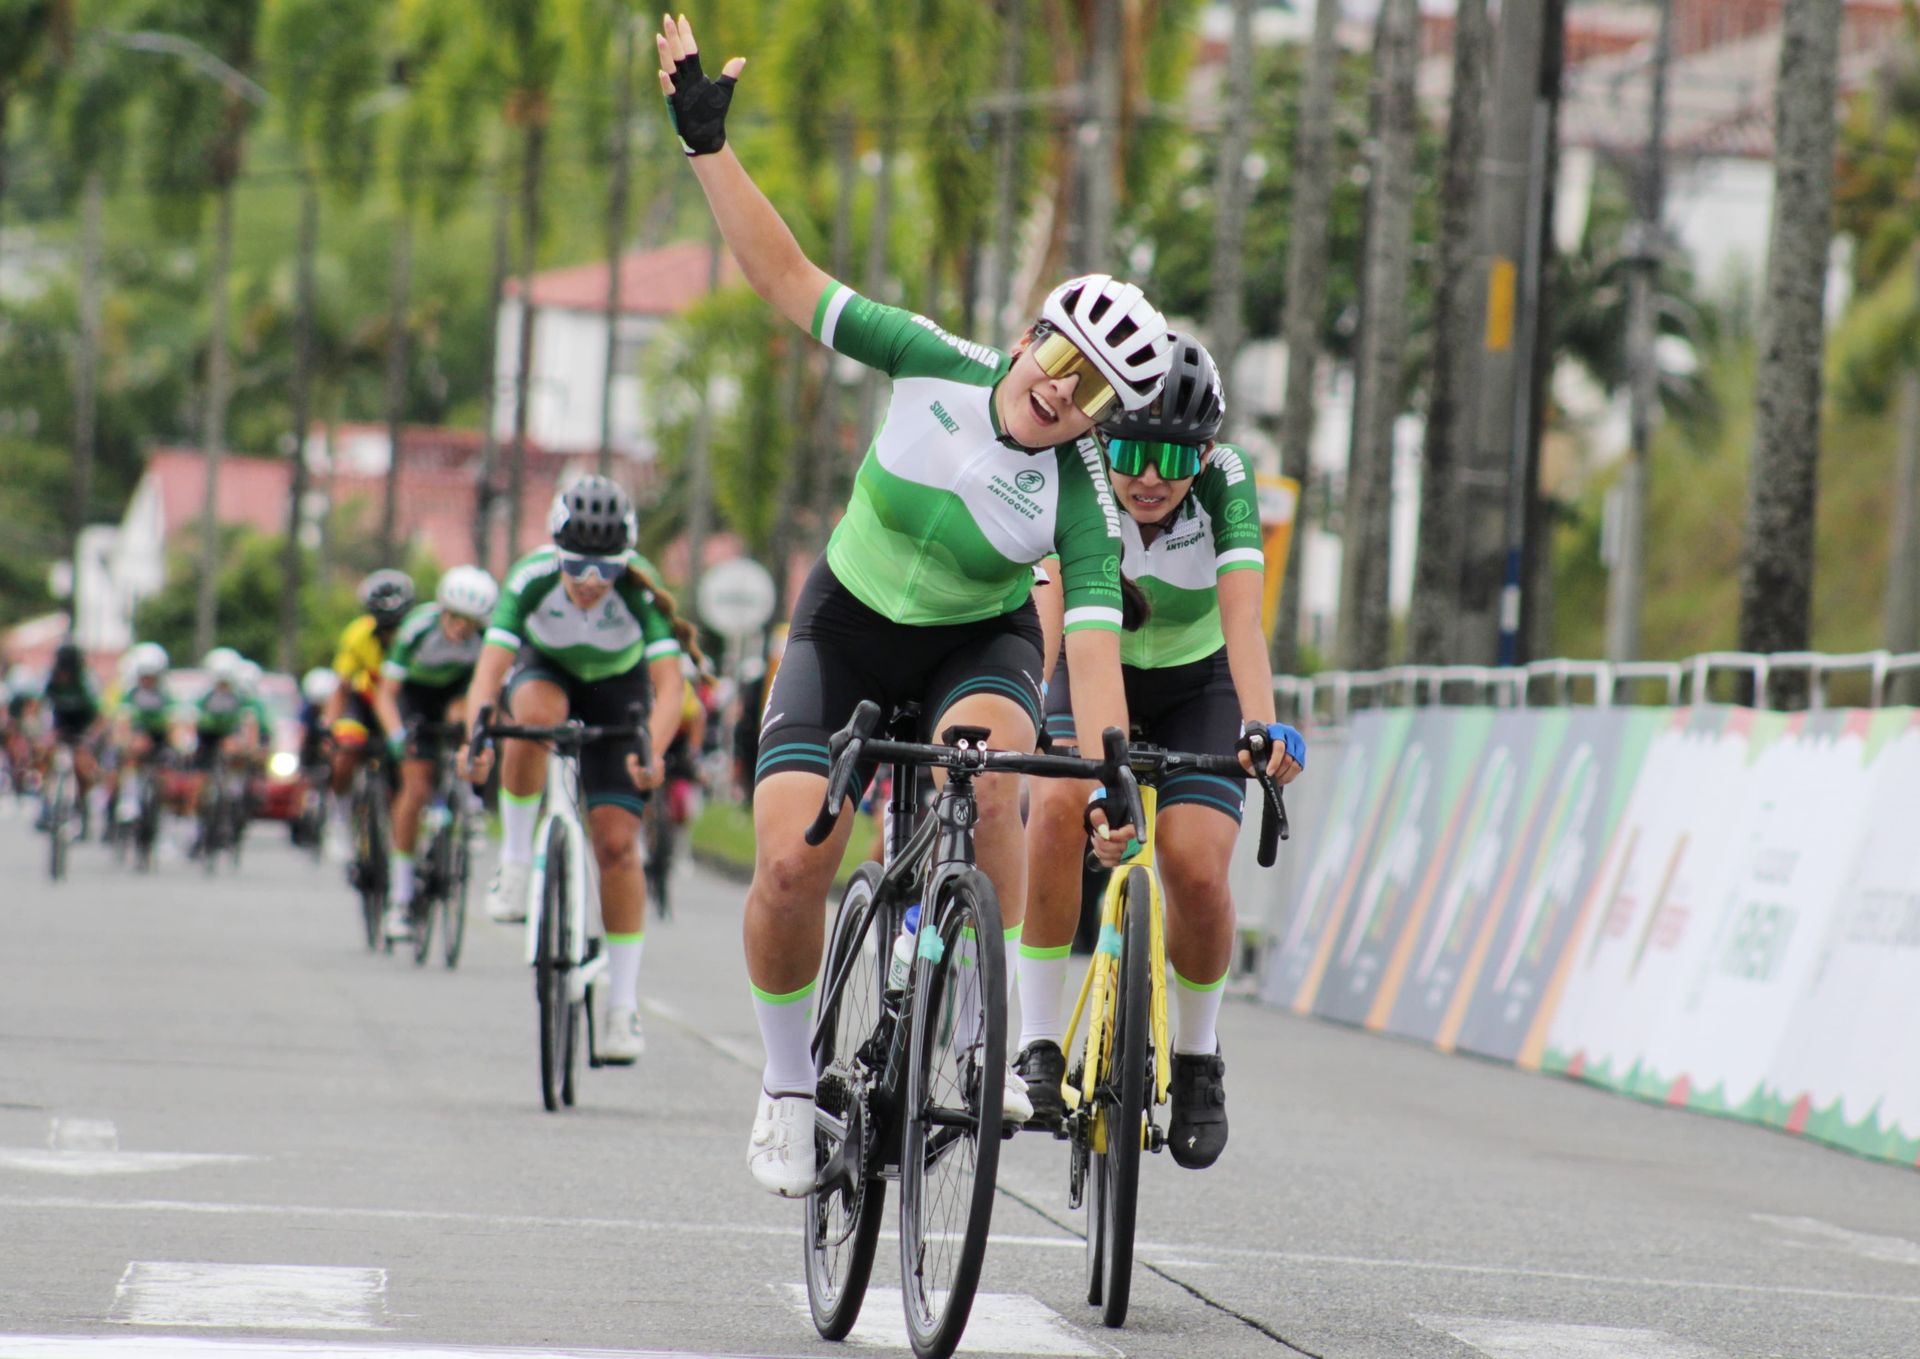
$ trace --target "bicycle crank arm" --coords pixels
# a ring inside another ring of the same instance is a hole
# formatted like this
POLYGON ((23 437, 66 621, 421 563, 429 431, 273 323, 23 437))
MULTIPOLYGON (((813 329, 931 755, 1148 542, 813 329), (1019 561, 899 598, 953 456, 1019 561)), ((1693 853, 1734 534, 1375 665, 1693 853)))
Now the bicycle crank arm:
POLYGON ((568 1003, 581 1003, 586 999, 589 989, 607 969, 608 955, 601 954, 572 968, 568 975, 568 1003))

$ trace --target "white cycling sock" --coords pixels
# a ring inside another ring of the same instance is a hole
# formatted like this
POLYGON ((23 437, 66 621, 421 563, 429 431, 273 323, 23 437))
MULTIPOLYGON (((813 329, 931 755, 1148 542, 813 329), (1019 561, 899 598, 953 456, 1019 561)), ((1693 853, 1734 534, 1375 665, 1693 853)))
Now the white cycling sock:
POLYGON ((754 1006, 763 1041, 766 1057, 762 1080, 763 1092, 774 1096, 803 1094, 811 1098, 815 1090, 816 1078, 810 1044, 812 1008, 811 1000, 817 983, 809 982, 806 986, 787 994, 774 994, 752 986, 754 1006))
POLYGON ((1063 987, 1071 949, 1071 944, 1055 947, 1037 948, 1022 942, 1018 947, 1016 960, 1021 1006, 1021 1030, 1016 1050, 1025 1048, 1034 1041, 1046 1040, 1059 1045, 1063 1036, 1063 987))
POLYGON ((605 937, 609 962, 608 1009, 638 1009, 637 991, 643 951, 644 933, 616 934, 609 932, 605 937))
POLYGON ((401 853, 396 850, 391 858, 392 876, 390 899, 393 905, 403 907, 410 904, 415 888, 415 856, 401 853))
POLYGON ((1224 971, 1217 980, 1207 983, 1197 983, 1182 977, 1177 969, 1169 968, 1175 983, 1173 990, 1176 1030, 1173 1046, 1176 1054, 1211 1055, 1217 1047, 1216 1023, 1223 997, 1227 975, 1224 971))
POLYGON ((502 831, 501 858, 503 862, 530 864, 533 859, 533 839, 537 827, 541 797, 538 793, 524 799, 503 789, 499 795, 502 831))

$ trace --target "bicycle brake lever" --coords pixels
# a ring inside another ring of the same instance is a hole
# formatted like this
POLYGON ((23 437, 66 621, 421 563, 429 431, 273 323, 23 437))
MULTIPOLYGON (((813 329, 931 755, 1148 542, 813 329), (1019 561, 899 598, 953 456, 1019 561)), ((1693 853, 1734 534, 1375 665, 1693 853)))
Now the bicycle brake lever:
POLYGON ((860 755, 865 743, 877 726, 880 716, 879 706, 870 700, 862 700, 857 706, 847 726, 830 739, 829 752, 832 762, 827 793, 820 811, 804 833, 804 839, 809 846, 818 847, 829 836, 842 811, 858 767, 860 755))

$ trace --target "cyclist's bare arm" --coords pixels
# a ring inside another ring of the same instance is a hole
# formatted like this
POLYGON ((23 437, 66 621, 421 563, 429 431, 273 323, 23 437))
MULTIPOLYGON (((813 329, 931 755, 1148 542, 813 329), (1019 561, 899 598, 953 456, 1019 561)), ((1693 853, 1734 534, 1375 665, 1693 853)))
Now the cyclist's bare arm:
MULTIPOLYGON (((1218 604, 1231 674, 1243 717, 1271 725, 1276 719, 1271 670, 1262 618, 1264 575, 1250 570, 1235 570, 1220 577, 1217 584, 1218 604)), ((1302 770, 1278 741, 1272 746, 1266 772, 1282 784, 1291 782, 1302 770)), ((1252 773, 1251 758, 1243 751, 1240 756, 1242 766, 1252 773)))
POLYGON ((660 656, 648 664, 653 691, 653 706, 649 721, 651 764, 648 787, 657 786, 663 776, 665 752, 679 729, 684 678, 682 674, 679 655, 660 656))
MULTIPOLYGON (((476 720, 483 708, 497 706, 503 682, 515 658, 513 653, 500 646, 489 644, 483 646, 470 681, 466 697, 466 712, 476 720)), ((491 747, 482 750, 469 768, 468 743, 462 742, 457 745, 457 763, 460 774, 477 782, 484 782, 491 767, 493 756, 491 747)))
MULTIPOLYGON (((1081 748, 1097 759, 1099 749, 1098 734, 1113 726, 1125 733, 1129 728, 1120 663, 1119 633, 1087 627, 1066 636, 1064 646, 1072 682, 1072 710, 1081 748)), ((1111 827, 1112 840, 1094 840, 1095 853, 1109 866, 1118 863, 1135 828, 1128 826, 1111 827)))
POLYGON ((401 681, 391 675, 382 675, 374 695, 373 707, 383 729, 390 741, 404 731, 404 724, 397 703, 401 681))
POLYGON ((1044 582, 1036 581, 1032 594, 1041 629, 1043 642, 1043 665, 1041 675, 1043 682, 1051 680, 1060 652, 1065 610, 1063 588, 1060 582, 1061 568, 1057 557, 1051 557, 1038 564, 1048 577, 1044 582))
MULTIPOLYGON (((817 304, 832 280, 807 258, 784 221, 739 162, 730 144, 717 152, 688 158, 729 248, 755 292, 803 330, 810 331, 817 304)), ((677 61, 696 49, 690 25, 683 19, 666 21, 655 41, 661 65, 659 77, 663 93, 673 93, 672 69, 677 61)), ((737 56, 726 63, 723 73, 737 77, 746 61, 737 56)))

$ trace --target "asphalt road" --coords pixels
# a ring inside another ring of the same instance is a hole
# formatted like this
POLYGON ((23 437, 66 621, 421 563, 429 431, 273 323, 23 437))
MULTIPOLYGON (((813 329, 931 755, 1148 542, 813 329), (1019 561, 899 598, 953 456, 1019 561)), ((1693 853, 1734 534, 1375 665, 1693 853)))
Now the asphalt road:
MULTIPOLYGON (((0 1359, 325 1353, 427 1358, 490 1349, 792 1356, 903 1351, 890 1234, 852 1344, 821 1343, 804 1315, 797 1208, 757 1191, 742 1165, 759 1057, 738 949, 739 888, 687 867, 677 918, 649 929, 645 969, 650 1049, 636 1069, 586 1073, 579 1108, 553 1116, 538 1105, 534 1007, 518 934, 475 918, 458 971, 367 953, 338 870, 294 856, 276 827, 256 829, 242 873, 210 880, 177 861, 139 879, 83 845, 67 883, 46 882, 37 840, 19 818, 0 820, 0 1359)), ((1221 1165, 1203 1174, 1148 1160, 1133 1316, 1111 1332, 1082 1304, 1082 1249, 1059 1144, 1024 1135, 1008 1146, 980 1306, 962 1353, 1421 1359, 1912 1359, 1920 1354, 1920 1175, 1758 1131, 1236 1003, 1222 1020, 1234 1137, 1221 1165)))

